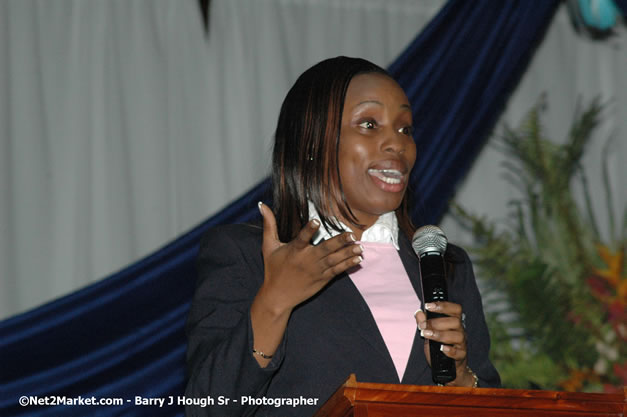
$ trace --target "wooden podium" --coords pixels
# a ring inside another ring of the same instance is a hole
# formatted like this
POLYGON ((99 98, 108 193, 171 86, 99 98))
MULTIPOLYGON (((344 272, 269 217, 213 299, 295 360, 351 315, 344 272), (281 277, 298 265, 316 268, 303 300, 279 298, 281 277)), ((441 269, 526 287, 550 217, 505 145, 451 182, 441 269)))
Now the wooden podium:
POLYGON ((558 416, 562 417, 605 416, 625 417, 627 388, 623 388, 623 393, 611 394, 577 393, 534 390, 471 388, 365 383, 358 383, 353 373, 349 378, 313 417, 393 417, 488 416, 492 417, 515 416, 528 416, 539 417, 558 416))

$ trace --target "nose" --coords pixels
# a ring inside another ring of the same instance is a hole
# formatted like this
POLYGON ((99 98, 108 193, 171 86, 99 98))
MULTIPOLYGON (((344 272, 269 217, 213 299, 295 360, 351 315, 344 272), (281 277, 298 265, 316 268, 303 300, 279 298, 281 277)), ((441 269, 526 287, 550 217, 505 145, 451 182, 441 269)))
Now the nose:
POLYGON ((406 151, 408 144, 408 140, 414 140, 411 138, 409 138, 405 135, 392 129, 385 134, 385 135, 381 145, 383 151, 385 152, 397 154, 402 154, 406 151))

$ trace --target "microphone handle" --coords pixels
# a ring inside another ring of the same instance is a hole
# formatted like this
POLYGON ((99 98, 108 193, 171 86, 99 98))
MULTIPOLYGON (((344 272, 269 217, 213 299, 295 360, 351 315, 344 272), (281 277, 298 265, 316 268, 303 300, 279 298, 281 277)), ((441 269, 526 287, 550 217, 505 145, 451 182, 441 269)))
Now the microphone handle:
MULTIPOLYGON (((448 293, 445 278, 444 260, 442 256, 438 254, 426 254, 420 257, 423 292, 425 303, 441 301, 448 301, 448 293)), ((431 340, 429 340, 429 344, 432 374, 432 378, 435 383, 443 385, 456 379, 455 360, 447 356, 440 350, 442 343, 431 340)), ((446 315, 427 311, 427 319, 446 317, 446 315)))

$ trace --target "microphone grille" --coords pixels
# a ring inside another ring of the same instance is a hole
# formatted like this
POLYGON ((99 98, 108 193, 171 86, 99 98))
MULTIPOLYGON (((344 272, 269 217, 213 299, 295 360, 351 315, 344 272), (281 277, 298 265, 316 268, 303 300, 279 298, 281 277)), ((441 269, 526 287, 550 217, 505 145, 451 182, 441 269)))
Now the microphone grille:
POLYGON ((435 252, 441 254, 445 252, 447 245, 447 239, 443 231, 438 227, 431 225, 427 225, 419 228, 414 234, 412 240, 412 246, 414 250, 419 257, 428 252, 435 252))

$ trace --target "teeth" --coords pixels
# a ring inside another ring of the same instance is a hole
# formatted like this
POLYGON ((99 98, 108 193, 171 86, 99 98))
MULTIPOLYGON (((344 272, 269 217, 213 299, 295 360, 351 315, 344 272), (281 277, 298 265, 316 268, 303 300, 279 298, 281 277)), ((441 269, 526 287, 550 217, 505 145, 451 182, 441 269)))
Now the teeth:
POLYGON ((400 184, 402 179, 403 175, 400 171, 393 169, 369 169, 368 172, 369 174, 374 176, 388 184, 400 184))
POLYGON ((383 181, 389 184, 400 184, 401 182, 401 180, 400 179, 390 178, 382 178, 383 181))

